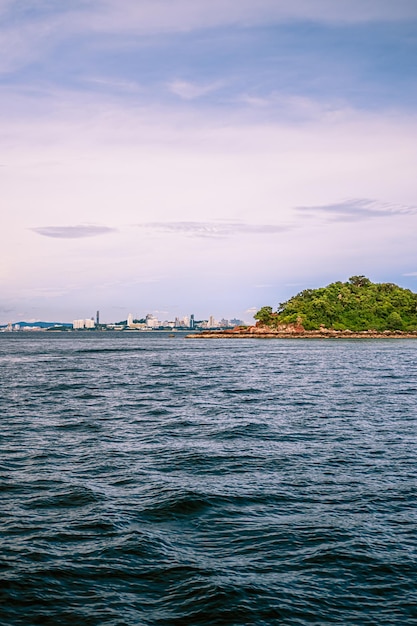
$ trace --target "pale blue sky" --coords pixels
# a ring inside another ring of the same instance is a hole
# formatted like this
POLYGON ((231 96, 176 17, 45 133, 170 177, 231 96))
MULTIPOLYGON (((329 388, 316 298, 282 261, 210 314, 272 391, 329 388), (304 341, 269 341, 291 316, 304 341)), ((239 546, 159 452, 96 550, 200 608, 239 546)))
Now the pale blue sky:
POLYGON ((164 319, 186 314, 251 318, 251 311, 265 304, 275 305, 303 288, 318 286, 359 273, 378 281, 392 281, 417 290, 416 232, 417 228, 416 136, 417 124, 417 5, 416 1, 361 0, 294 0, 291 4, 277 0, 158 0, 0 1, 0 134, 2 198, 0 322, 21 319, 70 319, 93 315, 98 307, 106 321, 154 312, 164 319))

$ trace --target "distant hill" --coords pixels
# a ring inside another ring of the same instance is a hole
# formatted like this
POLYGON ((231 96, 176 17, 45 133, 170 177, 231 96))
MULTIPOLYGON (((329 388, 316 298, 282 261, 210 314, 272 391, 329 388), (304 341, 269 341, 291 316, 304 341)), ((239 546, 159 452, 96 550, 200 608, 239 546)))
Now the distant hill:
MULTIPOLYGON (((42 321, 30 322, 21 321, 17 322, 13 322, 13 327, 17 324, 20 328, 29 327, 49 328, 57 326, 62 327, 72 327, 72 324, 68 323, 54 322, 48 322, 42 321)), ((0 328, 5 328, 9 325, 3 323, 0 328)))
POLYGON ((275 313, 271 306, 262 307, 254 316, 259 323, 272 327, 277 327, 282 324, 301 323, 306 330, 317 330, 322 326, 330 329, 355 331, 372 330, 380 331, 389 330, 417 330, 417 294, 391 283, 373 283, 364 276, 353 276, 346 282, 336 282, 322 288, 304 290, 278 306, 275 313))

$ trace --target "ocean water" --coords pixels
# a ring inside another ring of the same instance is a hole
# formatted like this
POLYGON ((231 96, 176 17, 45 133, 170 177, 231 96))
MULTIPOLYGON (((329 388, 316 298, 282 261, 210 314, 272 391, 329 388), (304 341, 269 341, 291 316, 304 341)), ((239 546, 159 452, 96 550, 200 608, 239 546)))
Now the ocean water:
POLYGON ((1 414, 0 495, 0 625, 166 626, 173 625, 360 625, 417 624, 416 475, 417 404, 417 340, 190 340, 155 334, 92 333, 88 334, 0 334, 1 414))

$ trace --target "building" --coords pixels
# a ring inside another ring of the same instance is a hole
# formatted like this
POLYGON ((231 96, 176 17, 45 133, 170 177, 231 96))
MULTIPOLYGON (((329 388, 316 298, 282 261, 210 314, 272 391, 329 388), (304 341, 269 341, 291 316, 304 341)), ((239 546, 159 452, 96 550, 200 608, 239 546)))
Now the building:
POLYGON ((74 320, 72 326, 73 324, 73 329, 79 330, 84 329, 91 329, 95 328, 95 323, 94 318, 89 318, 91 319, 82 319, 74 320))
POLYGON ((209 318, 208 325, 209 328, 214 328, 218 326, 218 322, 215 320, 214 316, 211 315, 209 318))
POLYGON ((149 328, 155 328, 160 326, 160 322, 159 321, 156 317, 151 314, 147 314, 146 317, 146 326, 149 328))

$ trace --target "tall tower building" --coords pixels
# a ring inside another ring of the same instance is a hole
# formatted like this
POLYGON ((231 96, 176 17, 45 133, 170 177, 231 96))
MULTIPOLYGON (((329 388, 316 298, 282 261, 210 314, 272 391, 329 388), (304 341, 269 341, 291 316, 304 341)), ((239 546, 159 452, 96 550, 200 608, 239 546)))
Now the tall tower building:
POLYGON ((133 325, 133 316, 130 312, 127 319, 127 325, 128 327, 132 327, 133 325))
POLYGON ((96 326, 99 327, 100 319, 100 314, 99 310, 97 310, 96 315, 96 326))
POLYGON ((190 326, 189 324, 190 329, 194 329, 194 325, 195 323, 194 318, 194 314, 191 314, 190 317, 190 326))

